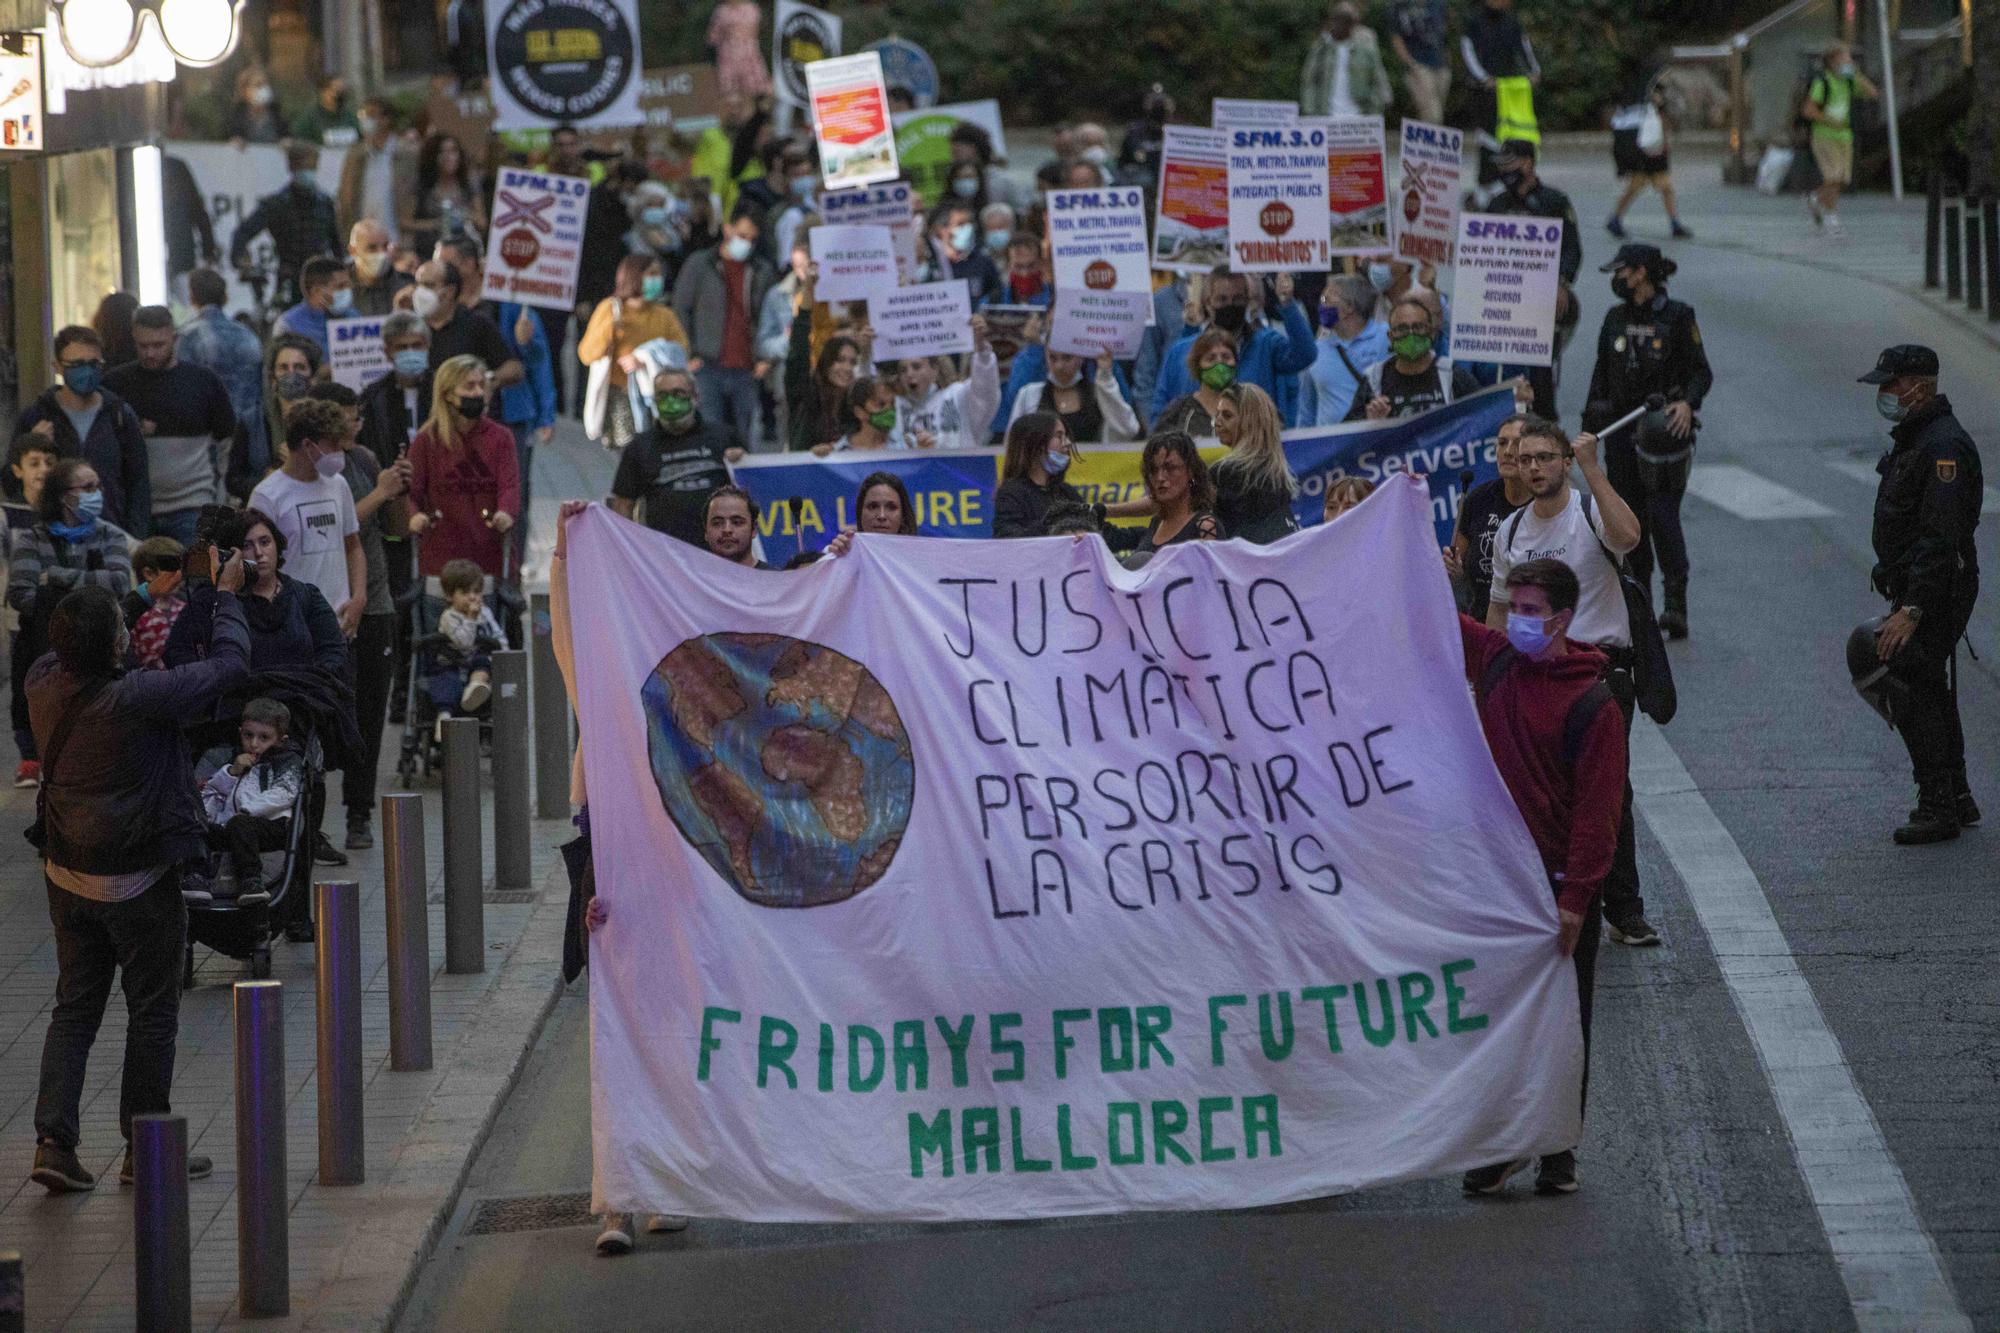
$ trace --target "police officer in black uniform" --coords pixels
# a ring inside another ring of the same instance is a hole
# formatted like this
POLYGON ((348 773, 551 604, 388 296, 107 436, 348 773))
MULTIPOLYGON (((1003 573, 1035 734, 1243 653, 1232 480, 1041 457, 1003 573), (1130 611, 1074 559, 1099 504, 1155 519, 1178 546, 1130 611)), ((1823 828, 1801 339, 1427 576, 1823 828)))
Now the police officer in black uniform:
POLYGON ((1668 297, 1664 285, 1678 267, 1651 244, 1628 243, 1599 271, 1612 273, 1611 288, 1621 302, 1605 314, 1583 420, 1584 430, 1595 432, 1642 405, 1653 408, 1642 420, 1604 440, 1606 476, 1641 521, 1641 543, 1628 557, 1630 570, 1650 594, 1656 554, 1664 587, 1664 609, 1658 620, 1667 636, 1684 639, 1688 632, 1686 589, 1690 567, 1680 514, 1695 446, 1696 414, 1714 381, 1692 307, 1668 297))
POLYGON ((1554 365, 1547 367, 1525 367, 1526 379, 1534 395, 1533 406, 1535 413, 1552 421, 1559 420, 1556 399, 1562 355, 1579 321, 1579 307, 1573 289, 1583 259, 1577 216, 1567 194, 1539 180, 1536 170, 1536 145, 1528 140, 1515 139, 1502 143, 1497 159, 1501 188, 1484 210, 1491 214, 1527 216, 1560 220, 1564 223, 1560 254, 1554 365))
POLYGON ((1978 451, 1938 388, 1939 361, 1932 348, 1900 344, 1883 350, 1874 369, 1859 381, 1878 386, 1877 410, 1892 423, 1893 448, 1876 465, 1881 477, 1873 517, 1872 542, 1877 558, 1871 582, 1892 605, 1876 636, 1877 651, 1903 689, 1891 691, 1890 714, 1911 756, 1919 796, 1908 823, 1894 830, 1894 841, 1905 846, 1953 839, 1981 818, 1968 784, 1963 731, 1957 704, 1955 648, 1969 621, 1979 586, 1973 534, 1979 519, 1983 481, 1978 451))

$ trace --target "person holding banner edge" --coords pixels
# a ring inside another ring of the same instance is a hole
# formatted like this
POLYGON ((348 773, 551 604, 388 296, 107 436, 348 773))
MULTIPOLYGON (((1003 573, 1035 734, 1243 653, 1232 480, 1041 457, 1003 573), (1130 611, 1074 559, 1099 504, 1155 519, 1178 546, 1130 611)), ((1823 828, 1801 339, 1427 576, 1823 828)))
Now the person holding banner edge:
MULTIPOLYGON (((1060 500, 1088 508, 1080 491, 1062 479, 1076 450, 1059 416, 1052 412, 1033 412, 1014 421, 1007 430, 1001 482, 994 496, 992 536, 1003 539, 1044 535, 1049 511, 1060 500)), ((1107 527, 1102 534, 1113 551, 1130 551, 1137 547, 1141 534, 1131 528, 1107 527)))

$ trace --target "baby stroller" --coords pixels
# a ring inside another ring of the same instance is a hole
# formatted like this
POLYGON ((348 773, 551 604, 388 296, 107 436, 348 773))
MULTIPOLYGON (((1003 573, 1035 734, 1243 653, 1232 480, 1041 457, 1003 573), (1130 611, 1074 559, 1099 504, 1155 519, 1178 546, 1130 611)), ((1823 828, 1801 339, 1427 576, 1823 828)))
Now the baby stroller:
MULTIPOLYGON (((432 574, 412 583, 401 598, 411 619, 411 649, 405 689, 405 720, 397 768, 400 781, 409 785, 442 769, 440 720, 459 715, 457 674, 464 664, 448 639, 437 628, 447 604, 438 576, 432 574)), ((518 644, 520 619, 526 602, 512 580, 512 541, 502 543, 502 567, 500 576, 486 575, 482 602, 505 631, 509 642, 491 644, 489 652, 518 644)), ((490 740, 491 702, 469 714, 480 719, 482 748, 490 740)), ((420 563, 420 538, 412 535, 412 561, 420 563)))
MULTIPOLYGON (((253 979, 267 979, 271 972, 270 940, 277 924, 284 919, 284 905, 292 894, 309 893, 313 862, 311 840, 316 824, 312 807, 314 792, 323 780, 324 754, 318 738, 308 733, 303 740, 305 779, 289 813, 289 833, 284 850, 263 853, 261 883, 238 885, 235 898, 211 896, 227 860, 222 852, 211 852, 202 872, 183 874, 183 888, 188 907, 188 937, 183 988, 192 988, 194 975, 194 946, 198 943, 218 953, 249 962, 253 979)), ((191 730, 190 737, 200 737, 207 728, 191 730)))

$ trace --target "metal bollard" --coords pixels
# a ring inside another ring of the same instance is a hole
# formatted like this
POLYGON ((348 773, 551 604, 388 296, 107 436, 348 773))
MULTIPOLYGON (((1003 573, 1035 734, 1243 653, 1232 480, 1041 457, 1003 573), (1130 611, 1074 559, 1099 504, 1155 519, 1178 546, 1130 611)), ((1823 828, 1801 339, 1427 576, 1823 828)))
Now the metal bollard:
POLYGON ((1960 207, 1956 202, 1944 205, 1943 237, 1945 253, 1946 296, 1948 300, 1955 301, 1962 299, 1962 277, 1960 243, 1960 207))
POLYGON ((1968 311, 1978 311, 1983 307, 1984 283, 1982 270, 1984 254, 1981 242, 1981 221, 1977 201, 1967 199, 1964 218, 1965 238, 1966 300, 1968 311))
POLYGON ((1934 168, 1930 174, 1926 202, 1924 242, 1925 263, 1924 272, 1924 287, 1935 290, 1940 284, 1940 262, 1939 247, 1942 205, 1942 176, 1934 168))
POLYGON ((0 1250, 0 1333, 25 1333, 25 1292, 23 1255, 17 1249, 0 1250))
POLYGON ((192 1326, 191 1303, 188 1149, 187 1121, 184 1116, 149 1114, 132 1117, 132 1149, 134 1169, 134 1259, 136 1294, 136 1328, 145 1333, 188 1333, 192 1326))
POLYGON ((570 717, 567 694, 554 651, 548 593, 536 593, 531 600, 532 684, 536 810, 538 819, 560 819, 569 815, 570 717))
POLYGON ((323 1187, 362 1184, 365 1174, 362 1048, 359 883, 350 881, 333 881, 314 884, 316 931, 316 1012, 319 1181, 323 1187))
POLYGON ((236 983, 233 988, 235 1053, 236 1144, 240 1313, 245 1318, 286 1316, 289 1312, 288 1190, 286 1156, 283 983, 269 980, 236 983))
POLYGON ((443 847, 444 862, 445 972, 452 974, 471 974, 483 971, 483 881, 480 785, 479 722, 474 718, 452 718, 444 721, 444 804, 443 847))
POLYGON ((512 650, 492 654, 493 718, 492 766, 494 826, 494 885, 497 890, 525 890, 531 887, 530 759, 528 665, 526 651, 512 650))
POLYGON ((1986 310, 1989 322, 2000 321, 2000 195, 1989 195, 1982 202, 1982 226, 1987 287, 1986 310))
POLYGON ((428 939, 428 885, 421 794, 396 793, 381 798, 385 880, 385 912, 387 920, 390 1033, 390 1070, 397 1072, 424 1071, 432 1068, 432 1033, 430 995, 431 966, 428 939))

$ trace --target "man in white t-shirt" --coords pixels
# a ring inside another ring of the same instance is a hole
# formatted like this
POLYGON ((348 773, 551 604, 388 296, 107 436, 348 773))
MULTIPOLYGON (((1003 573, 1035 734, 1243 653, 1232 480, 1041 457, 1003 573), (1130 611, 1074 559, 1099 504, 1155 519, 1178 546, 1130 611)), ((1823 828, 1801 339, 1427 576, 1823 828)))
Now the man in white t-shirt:
MULTIPOLYGON (((1505 630, 1508 609, 1506 579, 1513 567, 1537 559, 1557 559, 1569 567, 1578 579, 1579 597, 1567 634, 1570 640, 1599 648, 1609 661, 1604 678, 1624 715, 1628 736, 1634 715, 1633 655, 1630 625, 1617 563, 1640 542, 1640 521, 1613 488, 1598 460, 1598 438, 1586 432, 1567 440, 1555 424, 1537 418, 1523 428, 1516 450, 1516 467, 1528 484, 1533 499, 1503 524, 1495 536, 1492 555, 1494 596, 1485 613, 1489 627, 1505 630), (1572 460, 1586 483, 1587 495, 1570 487, 1567 474, 1572 460)), ((1604 916, 1612 940, 1632 946, 1657 946, 1660 937, 1644 917, 1637 866, 1631 787, 1627 780, 1614 864, 1603 885, 1604 916)))
POLYGON ((284 466, 264 479, 251 494, 250 506, 274 520, 285 540, 285 573, 318 588, 335 611, 345 634, 353 639, 366 603, 366 564, 352 492, 341 476, 346 463, 347 416, 336 404, 307 398, 291 405, 286 414, 284 466))

